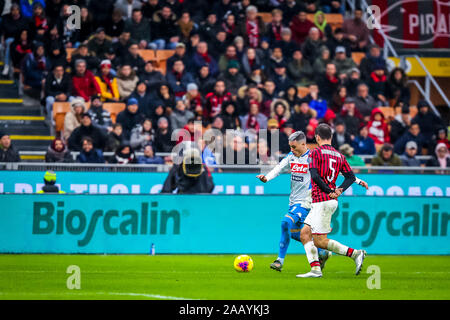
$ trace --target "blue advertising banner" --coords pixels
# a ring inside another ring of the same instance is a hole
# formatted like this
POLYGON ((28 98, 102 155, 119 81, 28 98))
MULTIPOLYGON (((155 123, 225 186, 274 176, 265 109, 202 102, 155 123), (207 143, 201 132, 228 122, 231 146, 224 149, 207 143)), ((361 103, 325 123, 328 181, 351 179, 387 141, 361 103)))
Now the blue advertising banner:
MULTIPOLYGON (((72 172, 62 171, 57 173, 59 186, 68 193, 113 194, 123 193, 128 194, 158 194, 168 173, 158 173, 98 172, 72 172)), ((368 191, 355 184, 346 191, 346 195, 411 196, 450 196, 450 187, 448 175, 377 174, 357 174, 358 177, 368 182, 370 187, 368 191)), ((213 173, 213 179, 215 186, 213 193, 218 194, 290 194, 290 174, 282 174, 274 180, 264 184, 257 179, 255 173, 213 173)), ((39 191, 43 185, 43 172, 37 171, 0 171, 0 193, 33 193, 39 191)))
MULTIPOLYGON (((288 196, 224 195, 47 195, 0 195, 2 206, 0 213, 0 253, 65 253, 148 254, 153 243, 157 253, 218 253, 260 253, 277 254, 280 235, 280 222, 287 210, 288 196)), ((450 237, 448 233, 450 198, 436 197, 352 197, 340 198, 339 207, 332 220, 333 231, 330 237, 355 248, 364 248, 371 254, 450 254, 450 237)), ((302 245, 292 240, 288 253, 304 253, 302 245)))

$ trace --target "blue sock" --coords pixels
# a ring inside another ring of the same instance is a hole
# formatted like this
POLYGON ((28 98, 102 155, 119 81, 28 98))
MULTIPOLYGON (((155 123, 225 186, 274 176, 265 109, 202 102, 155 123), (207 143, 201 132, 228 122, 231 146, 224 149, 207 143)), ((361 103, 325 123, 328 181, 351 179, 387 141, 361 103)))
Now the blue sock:
POLYGON ((281 223, 281 236, 279 246, 279 253, 278 257, 282 259, 284 259, 286 255, 287 250, 289 246, 291 235, 290 230, 294 224, 290 218, 286 217, 284 217, 281 223))
POLYGON ((316 248, 318 249, 318 253, 319 257, 325 255, 329 254, 328 253, 328 251, 324 249, 320 248, 316 248))

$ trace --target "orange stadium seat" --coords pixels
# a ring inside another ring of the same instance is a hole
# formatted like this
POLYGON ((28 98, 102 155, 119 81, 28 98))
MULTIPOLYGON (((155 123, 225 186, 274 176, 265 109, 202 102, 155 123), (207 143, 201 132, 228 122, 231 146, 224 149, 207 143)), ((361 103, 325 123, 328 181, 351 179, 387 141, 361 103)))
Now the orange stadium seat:
POLYGON ((394 108, 390 107, 379 107, 379 108, 382 112, 386 120, 389 122, 393 120, 395 116, 395 112, 394 108))
POLYGON ((143 61, 155 61, 156 59, 156 55, 154 50, 148 49, 143 49, 138 51, 139 55, 145 60, 143 61))
POLYGON ((259 12, 258 15, 259 16, 262 18, 263 22, 268 23, 270 23, 272 20, 272 14, 268 12, 259 12))
POLYGON ((110 103, 107 102, 103 104, 103 108, 106 110, 110 112, 112 121, 114 123, 116 123, 116 119, 118 114, 126 108, 125 103, 114 103, 116 102, 110 103))
POLYGON ((73 48, 66 48, 66 58, 69 63, 71 61, 71 57, 73 53, 76 50, 73 48))
POLYGON ((297 87, 298 92, 298 96, 301 98, 303 98, 307 95, 309 94, 309 88, 307 87, 297 87))
POLYGON ((63 131, 64 127, 64 124, 65 114, 70 111, 70 102, 55 102, 53 105, 53 117, 55 121, 55 126, 56 132, 58 132, 63 131))
POLYGON ((352 52, 352 58, 355 63, 359 66, 361 61, 365 56, 365 53, 363 52, 352 52))

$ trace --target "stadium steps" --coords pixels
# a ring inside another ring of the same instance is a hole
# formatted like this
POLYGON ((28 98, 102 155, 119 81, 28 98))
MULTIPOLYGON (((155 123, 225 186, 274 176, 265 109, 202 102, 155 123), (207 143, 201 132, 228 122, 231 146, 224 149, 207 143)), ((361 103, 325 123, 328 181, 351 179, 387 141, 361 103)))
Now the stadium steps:
MULTIPOLYGON (((25 104, 23 99, 19 96, 19 90, 16 80, 10 80, 0 79, 0 129, 10 135, 11 139, 16 150, 21 151, 46 151, 49 144, 54 138, 50 133, 50 129, 46 122, 44 117, 41 112, 41 107, 39 103, 25 104)), ((22 161, 43 161, 45 156, 21 154, 22 161)))

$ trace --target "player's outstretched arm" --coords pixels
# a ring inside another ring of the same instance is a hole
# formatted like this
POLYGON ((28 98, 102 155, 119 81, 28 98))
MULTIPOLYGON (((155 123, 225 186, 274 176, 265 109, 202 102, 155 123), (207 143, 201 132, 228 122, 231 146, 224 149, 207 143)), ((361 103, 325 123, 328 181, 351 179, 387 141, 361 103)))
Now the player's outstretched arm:
POLYGON ((265 183, 273 179, 279 175, 283 169, 287 168, 289 165, 289 161, 287 156, 281 160, 270 172, 265 175, 261 175, 255 176, 263 182, 265 183))
POLYGON ((355 183, 362 186, 363 187, 367 190, 368 190, 369 186, 368 187, 368 183, 361 179, 359 179, 359 178, 355 176, 355 180, 354 184, 355 183))
POLYGON ((268 181, 265 175, 257 175, 256 178, 257 178, 264 183, 266 183, 268 181))

